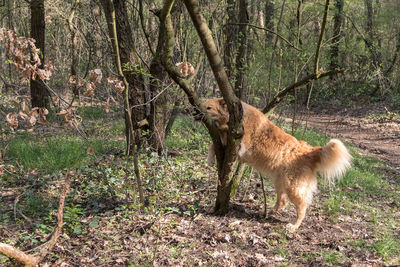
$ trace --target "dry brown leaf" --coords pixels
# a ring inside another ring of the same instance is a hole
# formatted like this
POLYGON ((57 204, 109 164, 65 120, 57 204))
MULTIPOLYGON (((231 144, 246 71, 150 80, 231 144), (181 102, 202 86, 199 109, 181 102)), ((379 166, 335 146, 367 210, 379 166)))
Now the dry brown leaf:
POLYGON ((86 84, 82 81, 78 81, 78 82, 75 87, 78 89, 84 86, 86 84))
POLYGON ((17 108, 19 108, 19 104, 18 97, 19 96, 14 97, 11 99, 11 103, 17 108))
POLYGON ((17 115, 16 113, 10 113, 6 115, 6 120, 8 128, 13 132, 18 126, 18 122, 17 115))
POLYGON ((100 84, 102 79, 102 71, 99 69, 94 69, 89 71, 89 79, 96 84, 100 84))
POLYGON ((22 100, 21 105, 21 110, 23 111, 27 114, 31 113, 30 112, 30 110, 28 106, 28 105, 25 100, 22 100))
POLYGON ((116 78, 108 77, 107 79, 108 85, 109 83, 110 88, 114 89, 118 94, 122 94, 124 90, 125 86, 124 86, 123 82, 116 78))
POLYGON ((35 125, 37 121, 37 118, 35 116, 31 116, 26 120, 28 127, 31 127, 35 125))
POLYGON ((66 110, 62 110, 59 112, 55 114, 60 115, 64 115, 68 113, 68 111, 66 110))
POLYGON ((72 85, 77 83, 76 79, 76 75, 71 75, 69 79, 69 84, 71 84, 72 85))
POLYGON ((15 166, 8 164, 7 167, 7 169, 10 169, 8 170, 14 173, 17 172, 17 168, 15 166))
POLYGON ((181 72, 183 76, 193 76, 195 74, 195 70, 193 66, 192 66, 190 62, 184 61, 186 62, 182 62, 176 63, 177 70, 181 72))
POLYGON ((85 87, 86 91, 84 93, 85 96, 94 96, 95 84, 93 82, 90 82, 86 83, 86 89, 85 87))
POLYGON ((105 112, 108 113, 110 112, 110 97, 108 97, 105 105, 105 112))
POLYGON ((87 154, 90 155, 94 155, 94 147, 93 146, 89 146, 87 150, 87 154))
POLYGON ((21 119, 26 120, 28 117, 29 119, 29 116, 23 112, 21 111, 19 111, 18 114, 21 119))
POLYGON ((57 97, 53 97, 51 98, 54 105, 55 106, 56 106, 60 103, 60 99, 57 97))
POLYGON ((39 121, 43 123, 47 123, 48 122, 46 118, 46 115, 48 115, 48 110, 46 108, 42 107, 39 110, 39 121))
POLYGON ((0 165, 0 175, 1 177, 4 173, 4 166, 6 165, 0 165))

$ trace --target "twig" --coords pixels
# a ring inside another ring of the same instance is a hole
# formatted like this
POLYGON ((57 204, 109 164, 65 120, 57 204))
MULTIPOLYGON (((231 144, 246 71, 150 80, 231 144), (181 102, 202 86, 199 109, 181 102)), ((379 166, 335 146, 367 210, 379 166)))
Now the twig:
POLYGON ((156 95, 151 99, 145 103, 131 106, 131 108, 139 107, 141 106, 145 106, 152 102, 153 101, 157 98, 165 91, 173 84, 175 83, 171 82, 170 84, 165 87, 167 88, 165 88, 156 95))
POLYGON ((271 33, 275 35, 284 41, 290 46, 298 51, 302 51, 302 50, 294 45, 288 40, 284 37, 278 33, 274 31, 267 28, 261 27, 256 25, 245 23, 230 23, 227 25, 248 25, 250 27, 266 31, 271 33))
POLYGON ((267 200, 264 184, 264 180, 262 175, 260 173, 259 176, 261 181, 261 185, 263 194, 264 210, 263 216, 266 217, 267 213, 267 200))

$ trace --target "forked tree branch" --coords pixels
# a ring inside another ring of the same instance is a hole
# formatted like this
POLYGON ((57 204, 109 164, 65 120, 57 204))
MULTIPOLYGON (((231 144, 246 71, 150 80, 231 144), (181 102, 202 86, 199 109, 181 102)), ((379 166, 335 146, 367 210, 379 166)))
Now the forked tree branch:
MULTIPOLYGON (((165 2, 164 6, 159 16, 160 20, 160 24, 161 30, 164 30, 165 34, 165 42, 164 53, 162 56, 162 63, 171 78, 183 89, 186 94, 191 105, 195 108, 196 112, 202 114, 202 120, 204 124, 208 130, 213 141, 217 148, 222 148, 218 131, 212 120, 207 114, 206 110, 202 105, 199 97, 190 84, 188 80, 184 78, 182 74, 176 68, 172 61, 174 44, 175 44, 174 35, 174 31, 170 15, 170 12, 174 3, 174 0, 170 0, 165 2)), ((221 158, 220 153, 217 152, 217 157, 221 158)), ((220 151, 220 149, 216 149, 216 150, 220 151)))

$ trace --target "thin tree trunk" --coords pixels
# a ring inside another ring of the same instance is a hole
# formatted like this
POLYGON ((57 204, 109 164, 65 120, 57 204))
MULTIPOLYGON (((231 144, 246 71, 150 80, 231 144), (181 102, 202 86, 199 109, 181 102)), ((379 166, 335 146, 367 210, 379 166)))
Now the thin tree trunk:
MULTIPOLYGON (((366 29, 368 38, 364 40, 371 53, 372 57, 372 63, 375 70, 380 70, 382 62, 381 58, 380 45, 381 41, 380 40, 377 36, 374 27, 374 13, 372 0, 365 0, 366 10, 366 29), (376 41, 376 44, 374 44, 374 41, 376 41)), ((371 95, 376 95, 376 94, 380 89, 380 83, 379 79, 377 79, 374 90, 371 93, 371 95)))
MULTIPOLYGON (((275 1, 270 0, 266 0, 265 5, 265 27, 268 29, 273 30, 274 28, 273 15, 274 17, 274 9, 275 1)), ((271 43, 273 38, 273 34, 270 32, 266 31, 265 36, 265 43, 266 45, 271 43)))
MULTIPOLYGON (((76 19, 75 14, 77 6, 79 5, 80 0, 75 0, 72 4, 71 10, 68 19, 68 25, 70 33, 71 47, 71 60, 70 75, 76 77, 77 79, 77 68, 78 56, 77 51, 78 41, 76 33, 77 33, 76 26, 75 27, 76 19)), ((72 89, 74 96, 79 98, 79 90, 75 85, 71 85, 74 87, 72 89)))
POLYGON ((184 0, 184 2, 200 38, 209 61, 219 88, 227 105, 230 116, 228 124, 229 125, 229 129, 227 145, 224 150, 222 157, 217 157, 218 167, 219 184, 217 190, 217 197, 215 207, 216 214, 225 214, 228 210, 233 180, 237 158, 237 152, 243 134, 242 121, 242 106, 240 100, 235 95, 223 66, 222 61, 218 53, 210 31, 205 20, 201 14, 198 2, 194 0, 184 0))
POLYGON ((236 58, 236 71, 237 73, 235 81, 235 90, 236 94, 239 99, 243 99, 244 95, 244 83, 245 73, 247 69, 246 63, 247 63, 246 57, 247 55, 247 25, 249 22, 249 16, 247 10, 247 0, 239 0, 239 22, 238 43, 239 47, 238 52, 236 58))
POLYGON ((132 137, 131 142, 134 144, 130 145, 128 142, 127 146, 128 150, 126 155, 132 155, 134 163, 134 168, 139 194, 140 202, 144 205, 144 197, 138 163, 138 160, 136 150, 137 147, 134 141, 135 136, 135 132, 131 115, 131 110, 129 100, 129 84, 124 74, 122 67, 119 49, 119 41, 117 32, 116 17, 113 0, 107 0, 109 8, 110 21, 112 32, 112 40, 114 45, 115 51, 115 59, 118 72, 123 81, 125 87, 124 92, 124 106, 126 122, 128 126, 127 131, 130 131, 128 136, 132 137), (133 151, 128 151, 131 147, 133 151))
MULTIPOLYGON (((45 52, 45 15, 44 0, 30 0, 31 20, 31 37, 35 39, 36 41, 35 45, 40 51, 41 64, 38 68, 44 68, 45 52)), ((48 107, 49 102, 47 90, 42 80, 41 81, 38 77, 34 80, 30 80, 31 101, 32 107, 48 107)))
POLYGON ((227 4, 226 13, 228 17, 227 22, 224 28, 225 41, 223 58, 226 71, 227 75, 231 80, 233 77, 233 69, 234 65, 233 60, 235 56, 237 40, 236 19, 235 8, 236 4, 236 0, 227 0, 227 4))
MULTIPOLYGON (((142 140, 142 128, 147 126, 145 122, 146 116, 146 112, 144 102, 144 84, 140 70, 139 60, 136 55, 133 41, 132 32, 128 17, 125 1, 121 0, 112 1, 116 16, 116 25, 118 38, 119 52, 124 74, 129 85, 129 105, 131 109, 133 129, 138 132, 134 137, 130 135, 128 122, 126 119, 126 134, 128 142, 130 145, 129 151, 133 151, 134 144, 141 148, 142 140), (128 140, 133 140, 132 143, 128 140)), ((107 20, 109 35, 112 36, 112 32, 109 1, 107 0, 102 0, 101 2, 103 6, 104 12, 107 20)), ((117 49, 113 46, 114 52, 117 49)))
POLYGON ((342 30, 343 14, 344 0, 336 0, 335 3, 335 9, 333 27, 333 33, 331 49, 330 54, 330 69, 335 69, 339 67, 339 59, 338 61, 339 53, 339 45, 342 38, 342 30))

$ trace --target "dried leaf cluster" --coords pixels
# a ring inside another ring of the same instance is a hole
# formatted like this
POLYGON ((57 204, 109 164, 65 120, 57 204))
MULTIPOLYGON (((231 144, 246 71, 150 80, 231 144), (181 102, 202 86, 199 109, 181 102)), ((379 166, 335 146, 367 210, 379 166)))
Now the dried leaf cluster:
POLYGON ((78 127, 79 123, 82 121, 82 117, 76 114, 76 110, 74 108, 70 107, 71 108, 64 109, 57 113, 57 115, 65 115, 64 117, 64 121, 69 127, 74 128, 78 127))
MULTIPOLYGON (((29 98, 25 96, 15 96, 11 101, 14 106, 18 108, 18 113, 8 113, 6 116, 6 120, 8 128, 13 132, 18 128, 19 124, 18 118, 22 119, 28 127, 33 127, 38 122, 43 123, 47 123, 46 117, 48 114, 48 110, 43 107, 39 108, 37 107, 30 109, 26 101, 29 98)), ((33 129, 29 129, 28 131, 33 131, 33 129)))
POLYGON ((0 41, 4 41, 4 47, 8 56, 11 60, 17 71, 21 72, 24 79, 28 80, 30 79, 34 80, 38 78, 42 80, 49 80, 54 71, 54 65, 50 63, 46 64, 40 68, 42 62, 40 56, 40 51, 35 45, 35 40, 32 38, 21 37, 15 35, 14 31, 0 28, 0 41))
POLYGON ((193 66, 192 66, 190 62, 185 61, 183 62, 176 63, 176 66, 179 71, 186 77, 187 76, 191 76, 195 75, 195 70, 193 66))
POLYGON ((116 78, 110 77, 107 78, 108 85, 111 89, 115 90, 118 94, 122 94, 125 88, 123 81, 120 80, 116 78))

